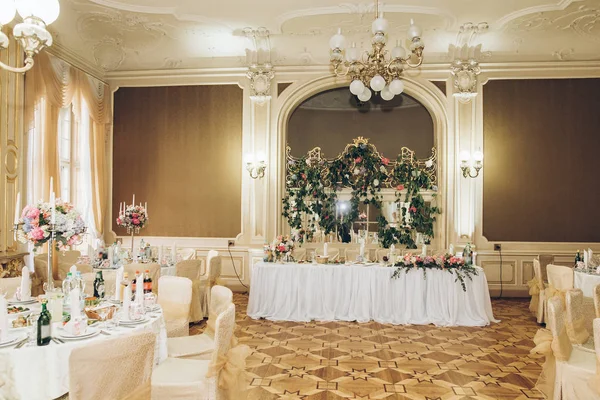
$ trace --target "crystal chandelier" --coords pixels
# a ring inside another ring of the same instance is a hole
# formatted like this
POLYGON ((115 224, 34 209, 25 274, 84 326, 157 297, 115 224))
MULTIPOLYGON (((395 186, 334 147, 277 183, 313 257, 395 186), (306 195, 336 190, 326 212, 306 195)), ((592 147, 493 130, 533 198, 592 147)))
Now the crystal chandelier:
POLYGON ((14 18, 17 11, 24 21, 16 24, 13 29, 13 36, 21 45, 25 53, 24 66, 19 68, 10 66, 0 62, 0 68, 17 73, 23 73, 31 69, 34 63, 33 59, 34 55, 38 53, 44 48, 52 45, 52 37, 46 27, 57 19, 60 11, 60 6, 58 0, 0 0, 0 49, 7 49, 9 44, 9 39, 7 35, 1 31, 3 25, 10 23, 14 18))
POLYGON ((401 79, 403 71, 406 67, 417 68, 422 64, 424 44, 421 38, 421 29, 415 25, 412 20, 408 32, 411 53, 407 56, 406 51, 398 41, 397 46, 393 48, 388 58, 385 47, 387 38, 386 33, 388 26, 387 20, 383 18, 383 12, 379 13, 378 0, 375 0, 375 19, 372 24, 372 51, 361 53, 354 43, 351 48, 345 49, 346 41, 340 30, 330 39, 331 55, 331 62, 335 75, 340 77, 349 76, 352 80, 350 87, 351 93, 357 96, 359 100, 365 102, 370 100, 372 93, 369 87, 375 92, 379 92, 382 99, 389 101, 396 95, 402 94, 405 85, 401 79))

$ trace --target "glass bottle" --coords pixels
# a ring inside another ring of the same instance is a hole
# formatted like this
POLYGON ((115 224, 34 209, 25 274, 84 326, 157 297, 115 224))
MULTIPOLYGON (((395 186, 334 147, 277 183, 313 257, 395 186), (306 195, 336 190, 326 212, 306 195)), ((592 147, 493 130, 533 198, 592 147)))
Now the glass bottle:
POLYGON ((102 273, 102 271, 99 271, 96 273, 96 277, 94 281, 94 297, 99 298, 99 299, 104 298, 105 294, 105 285, 102 273))
POLYGON ((62 284, 63 293, 64 295, 64 302, 65 304, 69 304, 70 298, 71 284, 72 276, 71 272, 68 272, 66 277, 62 284))
POLYGON ((149 270, 145 270, 144 279, 144 294, 151 293, 152 293, 152 280, 149 273, 149 270))
POLYGON ((49 344, 51 339, 51 315, 46 306, 46 300, 42 300, 42 310, 37 322, 37 346, 44 346, 49 344))

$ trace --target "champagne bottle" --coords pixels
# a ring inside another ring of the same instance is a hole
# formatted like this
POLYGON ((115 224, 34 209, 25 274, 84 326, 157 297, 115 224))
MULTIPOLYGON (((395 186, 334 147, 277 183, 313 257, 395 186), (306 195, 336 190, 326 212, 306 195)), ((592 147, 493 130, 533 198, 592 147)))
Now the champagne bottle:
POLYGON ((140 275, 140 271, 135 271, 135 275, 133 279, 132 280, 131 286, 132 288, 132 294, 135 295, 136 289, 137 279, 140 275))
POLYGON ((37 346, 44 346, 49 344, 51 339, 51 315, 47 308, 47 301, 43 299, 42 306, 42 310, 37 322, 37 346))
POLYGON ((144 279, 144 293, 151 293, 152 291, 152 280, 149 273, 149 270, 145 270, 144 279))
POLYGON ((96 276, 94 283, 94 297, 99 298, 99 299, 104 298, 105 294, 105 285, 102 273, 102 271, 97 271, 96 276))
POLYGON ((578 262, 582 261, 582 257, 581 256, 580 251, 578 248, 575 259, 575 264, 576 266, 578 262))

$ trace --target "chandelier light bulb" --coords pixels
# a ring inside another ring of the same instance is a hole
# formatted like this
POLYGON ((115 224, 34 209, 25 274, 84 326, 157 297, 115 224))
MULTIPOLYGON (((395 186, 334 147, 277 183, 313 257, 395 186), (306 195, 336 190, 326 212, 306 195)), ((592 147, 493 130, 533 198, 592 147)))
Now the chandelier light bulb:
POLYGON ((415 38, 420 38, 422 33, 421 29, 416 25, 415 26, 414 21, 415 20, 411 19, 411 24, 408 30, 408 36, 410 40, 414 39, 415 38))
POLYGON ((400 95, 404 90, 404 82, 398 78, 394 79, 393 79, 389 86, 389 89, 392 94, 396 95, 400 95))
POLYGON ((371 90, 370 92, 369 88, 365 87, 362 93, 358 95, 358 99, 363 102, 366 102, 370 100, 372 95, 371 90))
POLYGON ((386 83, 384 78, 380 75, 376 75, 371 79, 370 84, 370 86, 375 92, 379 92, 385 87, 386 83))
POLYGON ((15 0, 0 0, 0 26, 5 25, 9 23, 14 19, 16 12, 16 7, 15 0))
POLYGON ((389 101, 393 99, 394 98, 394 94, 390 91, 388 86, 385 86, 383 90, 380 93, 381 98, 386 101, 389 101))
POLYGON ((404 59, 406 56, 406 51, 402 46, 398 45, 392 49, 391 56, 394 59, 404 59))
POLYGON ((345 38, 342 34, 341 32, 341 28, 338 28, 338 32, 333 36, 331 38, 329 43, 332 50, 338 49, 343 50, 345 47, 345 38))
POLYGON ((357 48, 355 43, 352 43, 352 47, 348 48, 346 52, 346 58, 348 62, 354 62, 358 60, 359 58, 359 49, 357 48))
POLYGON ((374 20, 372 24, 372 34, 381 33, 385 34, 388 28, 388 24, 387 20, 383 17, 383 12, 379 13, 379 17, 374 20))
POLYGON ((357 79, 356 79, 351 82, 350 86, 350 90, 352 94, 357 95, 357 96, 364 92, 365 88, 365 86, 361 80, 357 79))

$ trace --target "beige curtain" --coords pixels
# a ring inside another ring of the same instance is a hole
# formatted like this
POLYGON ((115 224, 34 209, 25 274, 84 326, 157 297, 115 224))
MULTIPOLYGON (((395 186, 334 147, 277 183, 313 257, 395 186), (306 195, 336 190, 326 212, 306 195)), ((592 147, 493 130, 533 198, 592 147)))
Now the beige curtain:
POLYGON ((89 131, 92 197, 92 205, 97 234, 102 235, 104 231, 103 221, 106 210, 105 183, 106 174, 105 167, 105 145, 106 127, 111 122, 110 91, 107 85, 46 52, 42 52, 36 58, 35 66, 25 76, 25 120, 29 131, 36 123, 40 125, 35 127, 39 134, 35 139, 39 145, 34 158, 38 160, 35 179, 32 183, 33 199, 49 199, 49 178, 54 177, 55 193, 60 193, 60 183, 58 141, 58 122, 61 109, 72 104, 75 118, 79 122, 81 115, 81 103, 85 102, 91 118, 89 131), (35 114, 36 106, 41 114, 41 118, 36 121, 35 114))

